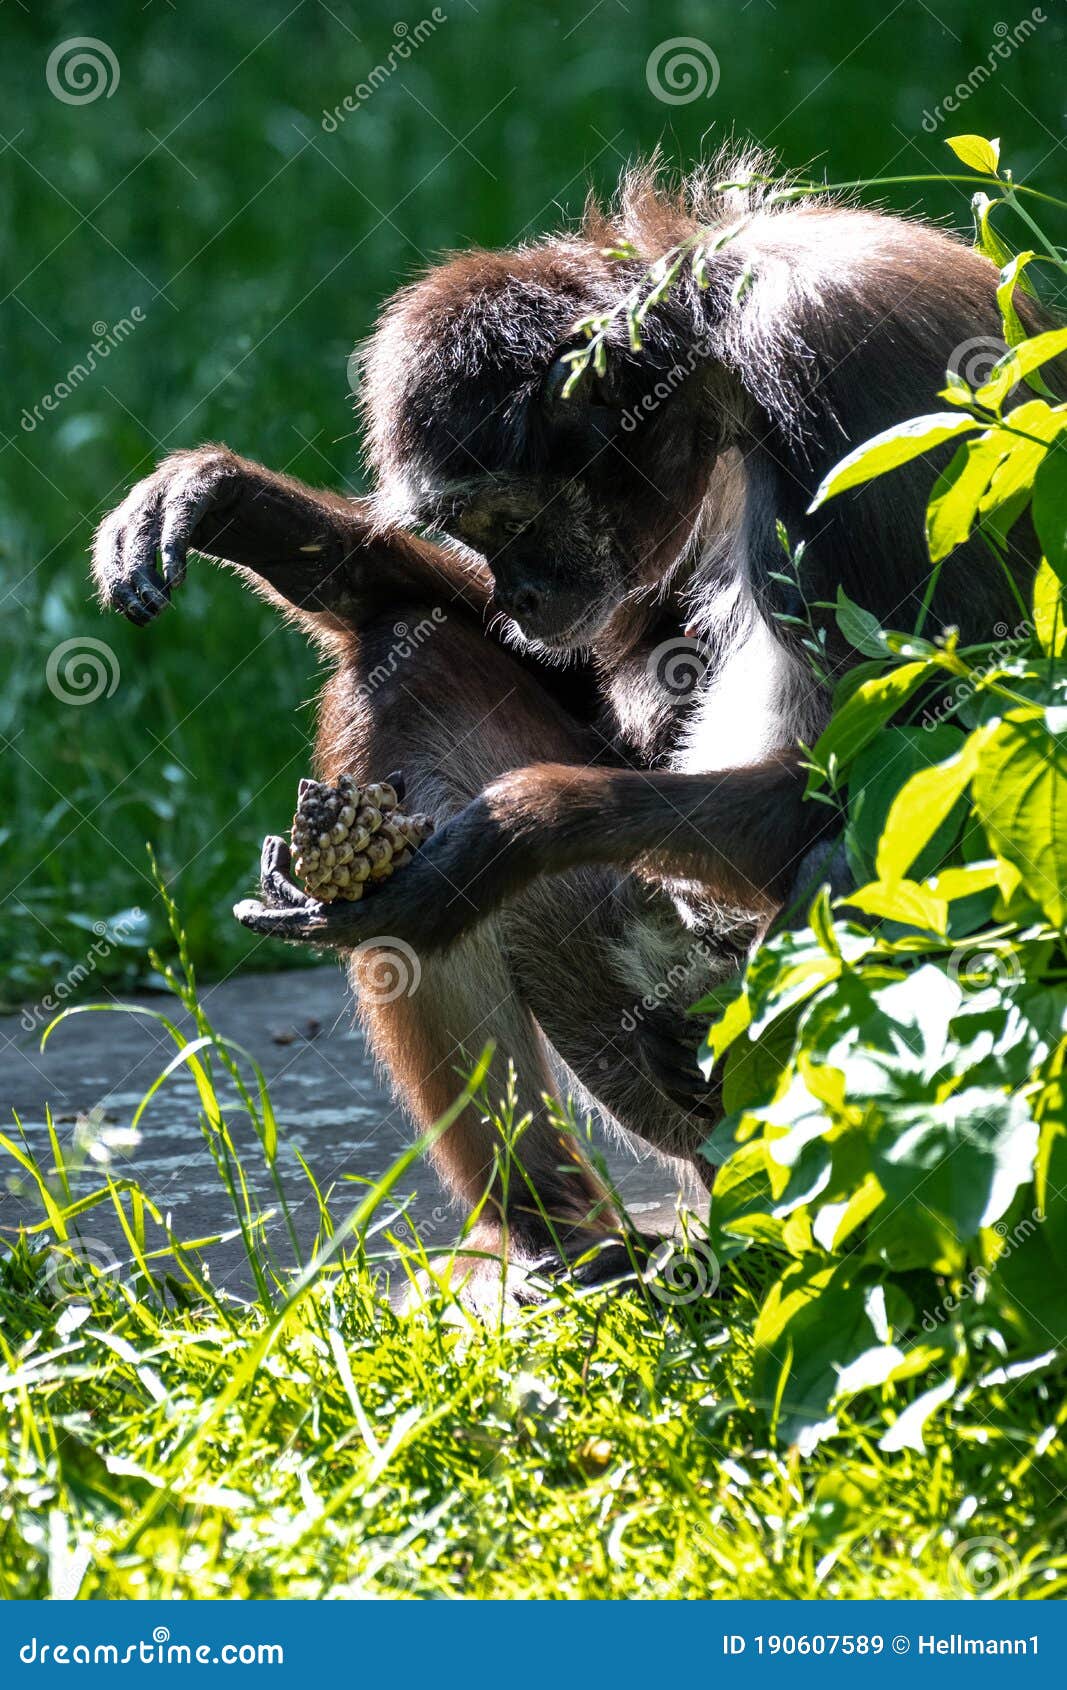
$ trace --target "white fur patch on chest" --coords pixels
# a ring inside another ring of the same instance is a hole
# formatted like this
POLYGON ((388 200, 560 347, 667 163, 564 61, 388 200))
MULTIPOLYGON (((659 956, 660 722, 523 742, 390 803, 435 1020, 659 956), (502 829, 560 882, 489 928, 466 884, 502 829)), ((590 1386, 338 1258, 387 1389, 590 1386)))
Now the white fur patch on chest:
POLYGON ((682 739, 671 765, 682 773, 748 766, 797 741, 798 685, 805 678, 797 673, 797 663, 758 615, 753 615, 744 636, 732 642, 722 661, 690 706, 682 739))

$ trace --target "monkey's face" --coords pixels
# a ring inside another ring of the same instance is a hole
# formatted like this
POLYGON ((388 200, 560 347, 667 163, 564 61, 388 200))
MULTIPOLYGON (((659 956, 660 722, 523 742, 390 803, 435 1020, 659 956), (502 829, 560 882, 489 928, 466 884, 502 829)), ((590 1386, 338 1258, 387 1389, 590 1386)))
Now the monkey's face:
POLYGON ((522 429, 526 450, 517 463, 507 460, 452 479, 445 470, 437 485, 421 484, 412 512, 416 521, 463 544, 484 558, 494 578, 494 604, 528 640, 546 648, 564 649, 593 644, 625 599, 661 576, 689 541, 707 459, 693 455, 699 432, 686 402, 678 397, 673 415, 664 399, 642 415, 639 405, 649 386, 645 371, 634 377, 621 358, 604 378, 587 371, 571 397, 561 395, 571 367, 563 353, 556 356, 526 404, 522 429), (699 467, 696 492, 692 470, 699 467))
POLYGON ((382 502, 388 518, 442 532, 484 557, 494 577, 496 603, 528 640, 559 649, 593 643, 627 596, 660 579, 689 541, 708 468, 708 443, 699 425, 700 394, 707 372, 689 350, 684 355, 652 324, 640 352, 630 350, 622 321, 600 372, 588 367, 568 394, 569 354, 585 344, 573 326, 588 311, 605 308, 625 280, 597 251, 567 247, 470 257, 442 267, 393 302, 369 351, 364 395, 382 502))
POLYGON ((466 479, 421 501, 418 519, 483 556, 494 578, 494 607, 513 621, 526 639, 554 649, 588 644, 607 622, 627 591, 628 558, 624 557, 615 531, 614 514, 596 500, 581 476, 502 476, 466 479))

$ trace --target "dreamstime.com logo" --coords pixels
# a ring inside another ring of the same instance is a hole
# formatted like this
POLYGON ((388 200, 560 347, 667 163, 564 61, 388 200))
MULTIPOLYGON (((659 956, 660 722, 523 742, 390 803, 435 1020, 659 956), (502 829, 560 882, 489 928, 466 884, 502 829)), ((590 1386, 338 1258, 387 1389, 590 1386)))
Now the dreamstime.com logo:
POLYGON ((695 971, 707 966, 711 960, 708 943, 698 940, 688 947, 684 955, 668 969, 663 977, 648 989, 645 995, 621 1015, 619 1026, 624 1033, 633 1034, 644 1020, 668 1002, 676 999, 691 982, 695 971))
POLYGON ((63 1008, 68 998, 90 977, 117 946, 134 939, 144 930, 145 918, 139 906, 134 908, 113 922, 98 920, 93 923, 95 938, 83 958, 72 966, 35 1005, 25 1007, 19 1020, 24 1032, 32 1033, 63 1008))
POLYGON ((948 975, 961 989, 964 994, 978 994, 992 987, 1005 988, 1019 983, 1023 976, 1023 967, 1019 955, 1009 947, 999 949, 985 944, 963 943, 952 950, 948 966, 948 975))
POLYGON ((960 1599, 987 1598, 1010 1594, 1020 1574, 1020 1560, 1014 1549, 1002 1539, 992 1536, 984 1536, 962 1541, 953 1550, 948 1563, 949 1594, 960 1599))
POLYGON ((39 1641, 35 1635, 19 1648, 19 1661, 25 1665, 73 1665, 102 1666, 144 1665, 168 1666, 209 1665, 284 1665, 284 1647, 278 1643, 211 1643, 189 1644, 171 1642, 171 1634, 167 1626, 156 1626, 150 1639, 122 1645, 111 1643, 53 1643, 39 1641))
POLYGON ((968 75, 931 110, 923 110, 922 127, 928 134, 934 134, 942 123, 959 112, 961 108, 999 69, 1002 62, 1008 59, 1036 33, 1038 27, 1049 20, 1040 6, 1035 6, 1027 17, 1022 18, 1013 27, 1001 20, 993 26, 994 41, 987 54, 985 60, 974 65, 968 75))
POLYGON ((689 1305, 704 1297, 713 1297, 720 1282, 720 1263, 710 1247, 704 1240, 667 1238, 663 1241, 652 1254, 641 1275, 642 1280, 655 1299, 670 1307, 689 1305))
POLYGON ((45 1268, 45 1281, 52 1296, 57 1299, 85 1295, 87 1286, 102 1279, 116 1282, 122 1269, 118 1257, 104 1240, 87 1237, 71 1239, 51 1247, 45 1268))
POLYGON ((994 368, 1011 350, 1004 340, 994 336, 979 336, 964 341, 955 347, 947 363, 947 371, 963 380, 973 389, 981 387, 991 378, 994 368))
POLYGON ((101 363, 131 335, 146 319, 141 306, 134 306, 129 313, 110 326, 102 319, 92 323, 93 339, 86 353, 68 369, 48 393, 44 394, 32 408, 24 407, 20 422, 23 432, 31 433, 46 420, 46 415, 53 413, 93 375, 101 363))
POLYGON ((1012 627, 1002 621, 995 624, 993 630, 995 641, 982 663, 973 668, 952 687, 942 694, 935 708, 925 710, 919 723, 925 731, 932 731, 959 709, 960 705, 977 692, 980 684, 999 668, 1011 662, 1032 638, 1035 630, 1032 621, 1025 620, 1012 627))
POLYGON ((384 61, 374 66, 364 79, 331 110, 323 109, 319 125, 327 133, 335 133, 350 115, 365 105, 378 90, 447 19, 447 15, 440 6, 435 6, 429 16, 412 26, 400 20, 392 27, 395 40, 384 61))
POLYGON ((646 664, 646 674, 656 687, 675 700, 688 699, 701 687, 710 666, 710 658, 705 646, 696 639, 688 636, 676 636, 662 643, 649 654, 646 664))
POLYGON ((117 689, 120 679, 120 667, 116 654, 107 643, 93 636, 79 635, 64 640, 52 650, 46 662, 45 677, 49 691, 61 703, 79 706, 93 703, 103 696, 110 698, 117 689))
POLYGON ((1044 1222, 1045 1216, 1036 1206, 1012 1227, 1002 1220, 995 1222, 993 1230, 1004 1244, 991 1269, 976 1265, 962 1281, 955 1292, 947 1294, 933 1309, 925 1309, 922 1314, 922 1328, 928 1333, 934 1333, 970 1298, 981 1300, 993 1272, 1017 1249, 1027 1242, 1044 1222))
POLYGON ((675 37, 660 43, 650 54, 646 63, 646 83, 655 98, 668 105, 685 105, 701 98, 710 99, 716 91, 720 77, 720 66, 717 56, 707 43, 695 37, 675 37))
POLYGON ((621 428, 628 433, 633 432, 668 400, 694 371, 700 362, 711 357, 713 349, 709 340, 698 340, 690 350, 685 359, 676 364, 647 391, 635 405, 623 411, 620 416, 621 428))
POLYGON ((412 997, 418 989, 422 978, 421 960, 407 941, 391 935, 378 935, 355 946, 354 956, 362 954, 364 961, 357 974, 357 993, 361 1003, 378 1006, 391 1004, 401 997, 412 997))
POLYGON ((405 622, 397 622, 393 627, 394 642, 381 660, 367 673, 356 689, 357 695, 368 699, 388 680, 395 675, 402 663, 406 662, 431 634, 448 619, 444 607, 436 606, 428 617, 424 617, 413 626, 405 622))
POLYGON ((118 88, 120 77, 120 66, 114 51, 106 42, 94 37, 72 37, 58 44, 51 52, 46 63, 45 80, 50 93, 61 102, 70 105, 86 105, 103 96, 110 99, 118 88))

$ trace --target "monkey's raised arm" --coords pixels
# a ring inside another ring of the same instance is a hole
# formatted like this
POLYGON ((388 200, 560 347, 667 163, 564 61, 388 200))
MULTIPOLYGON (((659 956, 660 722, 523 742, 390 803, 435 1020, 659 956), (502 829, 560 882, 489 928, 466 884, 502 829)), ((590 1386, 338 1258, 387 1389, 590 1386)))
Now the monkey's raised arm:
POLYGON ((373 519, 370 502, 310 489, 294 479, 274 473, 217 445, 172 454, 101 523, 94 542, 93 573, 103 602, 142 626, 160 614, 183 579, 190 549, 238 567, 267 596, 287 606, 346 622, 413 598, 451 603, 459 600, 478 613, 487 605, 492 588, 488 572, 462 563, 457 556, 401 530, 383 530, 373 519))
POLYGON ((491 785, 431 837, 408 866, 362 902, 323 905, 300 891, 291 881, 288 847, 277 837, 265 840, 261 869, 263 902, 245 901, 234 909, 238 920, 255 931, 273 936, 347 948, 393 936, 430 953, 447 947, 536 878, 584 865, 647 866, 656 876, 697 882, 720 903, 773 914, 789 899, 804 856, 834 822, 825 806, 803 803, 804 773, 797 756, 785 754, 757 765, 708 774, 649 773, 562 765, 539 765, 514 771, 491 785))

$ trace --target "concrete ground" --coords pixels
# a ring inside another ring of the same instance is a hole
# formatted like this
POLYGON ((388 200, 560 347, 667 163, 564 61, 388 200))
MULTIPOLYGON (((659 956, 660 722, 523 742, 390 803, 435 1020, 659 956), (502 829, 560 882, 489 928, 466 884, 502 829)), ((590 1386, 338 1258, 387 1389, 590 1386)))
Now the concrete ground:
MULTIPOLYGON (((121 1138, 143 1096, 176 1053, 174 1043, 156 1021, 142 1014, 86 1013, 58 1027, 41 1054, 38 1033, 26 1034, 17 1016, 0 1017, 0 1114, 10 1135, 13 1109, 39 1163, 51 1166, 44 1109, 49 1105, 65 1152, 83 1158, 77 1191, 100 1185, 101 1164, 83 1145, 117 1136, 110 1170, 136 1179, 184 1241, 231 1234, 199 1252, 216 1284, 241 1297, 253 1284, 230 1201, 202 1133, 195 1081, 187 1066, 177 1067, 149 1102, 140 1124, 140 1141, 129 1147, 121 1138)), ((304 1157, 322 1191, 331 1190, 335 1220, 347 1214, 411 1141, 409 1124, 380 1085, 351 1012, 340 972, 328 967, 232 979, 203 993, 204 1006, 216 1031, 245 1048, 260 1064, 268 1083, 279 1129, 278 1170, 303 1250, 318 1230, 318 1209, 296 1153, 304 1157)), ((602 1139, 601 1143, 623 1199, 644 1229, 670 1231, 677 1188, 669 1170, 602 1139)), ((264 1157, 232 1083, 220 1085, 227 1120, 245 1170, 254 1207, 275 1211, 265 1229, 280 1270, 293 1267, 293 1253, 264 1157)), ((444 1249, 457 1235, 459 1219, 443 1197, 428 1163, 411 1167, 398 1188, 401 1199, 414 1194, 407 1216, 425 1242, 444 1249)), ((12 1159, 0 1153, 0 1230, 7 1234, 22 1220, 40 1218, 32 1190, 12 1159)), ((84 1215, 79 1228, 86 1248, 116 1270, 129 1254, 103 1204, 84 1215)), ((146 995, 122 1001, 166 1014, 190 1037, 189 1020, 168 996, 146 995)))

